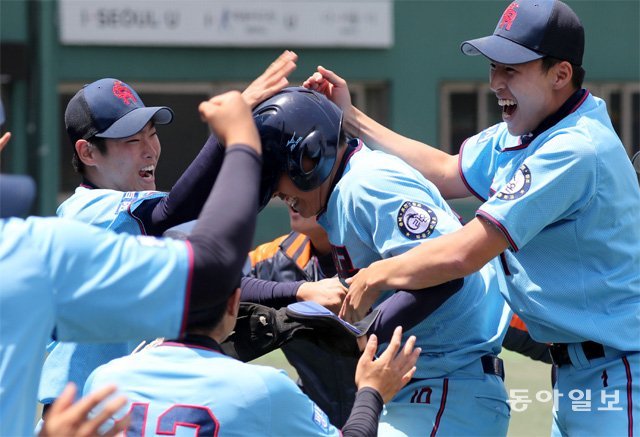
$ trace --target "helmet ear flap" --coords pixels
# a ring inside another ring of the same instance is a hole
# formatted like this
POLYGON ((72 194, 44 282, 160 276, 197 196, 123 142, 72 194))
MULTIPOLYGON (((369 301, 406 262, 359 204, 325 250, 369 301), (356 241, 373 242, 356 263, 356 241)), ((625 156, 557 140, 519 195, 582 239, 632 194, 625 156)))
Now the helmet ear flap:
POLYGON ((328 174, 325 174, 328 169, 321 165, 324 161, 326 154, 326 141, 322 133, 316 130, 310 133, 293 148, 288 156, 287 169, 289 176, 297 187, 304 191, 308 191, 315 188, 321 184, 328 174))

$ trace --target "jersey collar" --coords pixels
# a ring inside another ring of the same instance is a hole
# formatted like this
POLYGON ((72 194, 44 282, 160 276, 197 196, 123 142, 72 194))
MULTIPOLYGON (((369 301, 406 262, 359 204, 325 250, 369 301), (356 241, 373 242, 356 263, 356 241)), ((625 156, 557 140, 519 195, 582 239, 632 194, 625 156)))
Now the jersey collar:
POLYGON ((224 354, 221 347, 219 343, 210 337, 205 335, 195 334, 186 334, 184 337, 178 340, 171 340, 166 343, 174 343, 181 344, 185 346, 195 346, 201 348, 208 349, 224 354))
POLYGON ((91 182, 85 177, 83 177, 80 185, 81 187, 89 189, 99 189, 99 187, 91 182))

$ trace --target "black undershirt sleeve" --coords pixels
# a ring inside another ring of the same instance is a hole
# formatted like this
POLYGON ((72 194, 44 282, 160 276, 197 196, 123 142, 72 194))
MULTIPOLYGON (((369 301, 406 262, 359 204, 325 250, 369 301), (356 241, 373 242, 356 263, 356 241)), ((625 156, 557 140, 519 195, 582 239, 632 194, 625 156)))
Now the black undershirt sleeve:
POLYGON ((376 307, 381 312, 367 332, 369 334, 376 334, 380 343, 388 342, 397 326, 402 326, 405 333, 435 311, 450 297, 464 286, 464 279, 460 278, 440 285, 415 291, 398 290, 395 294, 376 307))
POLYGON ((306 281, 288 282, 278 282, 259 279, 251 277, 243 277, 241 281, 241 300, 244 302, 250 302, 272 307, 277 309, 288 305, 297 301, 296 296, 298 289, 306 281))
POLYGON ((196 219, 206 201, 220 171, 226 151, 214 135, 211 135, 197 156, 181 176, 166 197, 150 199, 141 203, 133 213, 142 223, 147 235, 160 236, 165 230, 182 223, 196 219))
POLYGON ((223 302, 240 283, 241 271, 251 246, 256 224, 261 167, 261 158, 253 149, 244 145, 235 145, 227 150, 217 182, 211 191, 194 228, 188 239, 191 243, 194 259, 191 293, 189 321, 198 323, 198 317, 206 317, 209 309, 223 302))
POLYGON ((345 424, 341 430, 343 436, 347 437, 378 436, 378 425, 379 419, 383 406, 383 399, 376 389, 366 387, 361 389, 356 393, 355 400, 351 413, 345 424))

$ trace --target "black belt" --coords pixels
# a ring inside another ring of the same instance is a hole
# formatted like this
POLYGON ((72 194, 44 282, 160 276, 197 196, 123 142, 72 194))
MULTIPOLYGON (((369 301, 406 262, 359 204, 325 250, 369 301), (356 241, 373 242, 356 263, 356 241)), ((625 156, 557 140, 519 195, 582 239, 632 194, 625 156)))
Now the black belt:
MULTIPOLYGON (((553 364, 559 367, 564 365, 571 364, 571 360, 568 351, 568 344, 562 343, 551 344, 549 348, 550 353, 553 364)), ((605 357, 604 345, 591 341, 586 341, 579 344, 582 348, 585 357, 589 360, 605 357)))
MULTIPOLYGON (((504 381, 505 375, 503 360, 495 355, 489 354, 481 357, 481 361, 483 370, 485 374, 495 375, 499 377, 504 381)), ((414 378, 410 380, 409 384, 425 380, 431 378, 414 378)))
POLYGON ((481 357, 481 361, 484 373, 489 374, 496 375, 500 377, 504 382, 505 376, 503 360, 497 356, 493 355, 485 355, 481 357))

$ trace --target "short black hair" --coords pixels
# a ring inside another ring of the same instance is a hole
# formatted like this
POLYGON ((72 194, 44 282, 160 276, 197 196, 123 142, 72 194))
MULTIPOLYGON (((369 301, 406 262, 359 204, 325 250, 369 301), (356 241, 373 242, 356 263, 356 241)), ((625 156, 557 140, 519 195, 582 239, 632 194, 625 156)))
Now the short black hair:
MULTIPOLYGON (((584 78, 586 73, 583 67, 577 65, 571 64, 573 69, 572 80, 572 85, 577 89, 581 89, 583 84, 584 78)), ((563 61, 563 60, 549 56, 542 57, 542 68, 544 72, 549 71, 554 65, 558 64, 563 61)))
POLYGON ((196 313, 189 313, 186 330, 187 334, 195 331, 209 331, 217 327, 217 326, 222 320, 226 310, 228 301, 224 300, 223 302, 207 310, 201 310, 196 313))
MULTIPOLYGON (((106 155, 107 153, 106 139, 93 136, 86 141, 96 148, 102 155, 106 155)), ((75 143, 73 146, 73 155, 71 161, 71 163, 76 173, 83 175, 85 171, 85 165, 79 157, 75 148, 75 143)))

